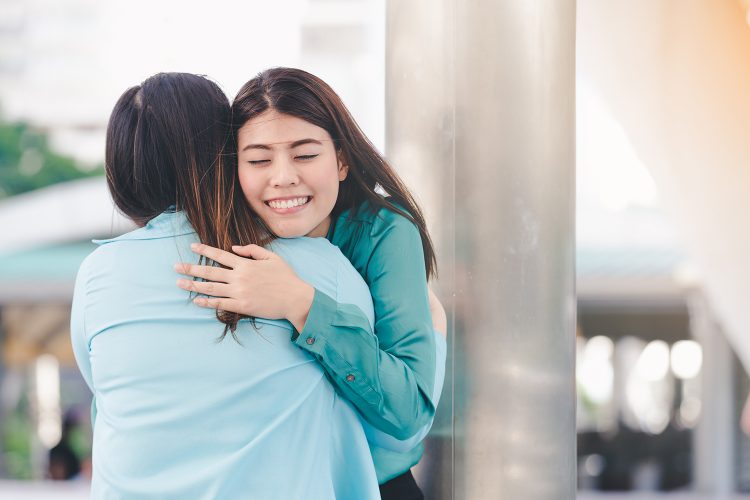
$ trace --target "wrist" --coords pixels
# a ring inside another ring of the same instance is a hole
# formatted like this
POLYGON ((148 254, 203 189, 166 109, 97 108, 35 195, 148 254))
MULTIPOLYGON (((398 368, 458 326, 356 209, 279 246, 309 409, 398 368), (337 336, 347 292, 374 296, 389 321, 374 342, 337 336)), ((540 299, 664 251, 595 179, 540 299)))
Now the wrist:
POLYGON ((289 302, 290 308, 286 315, 286 319, 291 322, 294 327, 298 332, 302 331, 307 320, 313 301, 316 288, 301 280, 299 286, 293 294, 289 302))

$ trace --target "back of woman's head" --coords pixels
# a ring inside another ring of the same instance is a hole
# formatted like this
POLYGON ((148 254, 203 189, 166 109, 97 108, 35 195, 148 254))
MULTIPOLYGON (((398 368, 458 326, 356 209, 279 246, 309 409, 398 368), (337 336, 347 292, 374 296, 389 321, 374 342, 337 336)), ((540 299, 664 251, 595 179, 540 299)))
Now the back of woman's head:
MULTIPOLYGON (((108 124, 106 146, 106 176, 112 197, 119 210, 141 226, 166 210, 182 211, 195 230, 200 242, 229 251, 234 244, 262 243, 260 228, 247 205, 243 202, 231 151, 227 151, 230 135, 230 109, 228 100, 217 84, 202 76, 185 73, 160 73, 125 91, 116 104, 108 124)), ((217 311, 218 318, 234 331, 239 315, 217 311)))
POLYGON ((241 88, 232 105, 232 129, 234 138, 245 123, 268 110, 272 110, 302 119, 327 131, 331 138, 344 164, 349 166, 348 176, 340 185, 337 201, 332 213, 332 220, 347 209, 355 211, 367 200, 373 209, 387 208, 408 218, 418 227, 422 239, 427 275, 433 275, 436 270, 435 256, 424 218, 418 205, 401 179, 364 134, 340 98, 328 84, 314 75, 299 69, 282 67, 266 70, 248 82, 241 88), (385 199, 375 190, 379 185, 390 197, 385 199))
POLYGON ((227 98, 216 84, 201 76, 185 73, 160 73, 149 78, 139 85, 126 90, 113 109, 107 129, 106 148, 106 166, 107 182, 115 204, 125 215, 141 225, 171 207, 180 210, 187 209, 190 218, 200 206, 199 185, 216 165, 227 140, 230 108, 227 98))

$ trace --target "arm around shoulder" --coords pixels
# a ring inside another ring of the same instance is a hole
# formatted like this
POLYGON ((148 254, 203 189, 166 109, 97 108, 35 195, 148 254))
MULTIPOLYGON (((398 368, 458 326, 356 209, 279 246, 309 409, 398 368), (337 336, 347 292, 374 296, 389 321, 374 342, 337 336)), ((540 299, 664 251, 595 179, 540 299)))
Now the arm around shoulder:
POLYGON ((405 218, 389 212, 375 220, 370 233, 356 242, 348 257, 363 274, 371 293, 375 311, 375 336, 367 318, 359 308, 316 292, 304 329, 296 340, 298 345, 316 355, 336 386, 374 427, 399 439, 410 439, 432 420, 435 411, 434 394, 436 367, 436 347, 427 291, 425 269, 420 235, 415 226, 405 218))

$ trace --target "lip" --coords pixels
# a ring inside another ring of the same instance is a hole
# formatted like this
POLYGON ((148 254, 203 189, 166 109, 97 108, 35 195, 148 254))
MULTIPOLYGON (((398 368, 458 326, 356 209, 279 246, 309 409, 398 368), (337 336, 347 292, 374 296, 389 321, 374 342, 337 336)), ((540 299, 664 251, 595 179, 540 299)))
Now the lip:
POLYGON ((275 214, 283 215, 294 214, 299 212, 303 210, 309 206, 313 199, 313 196, 309 195, 291 195, 293 196, 280 197, 276 197, 268 199, 263 201, 264 205, 275 214), (308 199, 307 203, 298 206, 287 208, 275 208, 271 207, 269 203, 273 201, 281 201, 294 199, 302 197, 307 197, 308 199))

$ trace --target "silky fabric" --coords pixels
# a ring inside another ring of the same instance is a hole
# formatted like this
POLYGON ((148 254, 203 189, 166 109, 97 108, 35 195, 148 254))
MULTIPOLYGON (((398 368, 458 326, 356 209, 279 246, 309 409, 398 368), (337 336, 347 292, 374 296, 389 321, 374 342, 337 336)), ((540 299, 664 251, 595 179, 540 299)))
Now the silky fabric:
POLYGON ((445 338, 434 330, 429 307, 423 248, 419 231, 411 221, 394 211, 365 202, 355 209, 345 211, 332 222, 327 238, 339 248, 361 275, 370 288, 375 308, 375 338, 369 321, 359 309, 336 301, 317 291, 304 328, 295 342, 302 348, 316 356, 337 388, 355 405, 371 426, 403 441, 400 448, 381 446, 371 438, 372 451, 379 482, 383 483, 405 473, 420 460, 423 453, 422 440, 431 427, 442 388, 445 369, 445 338), (313 344, 307 343, 310 337, 316 338, 313 344))

